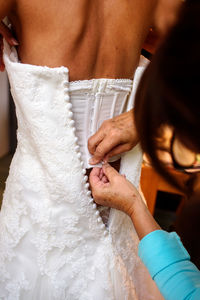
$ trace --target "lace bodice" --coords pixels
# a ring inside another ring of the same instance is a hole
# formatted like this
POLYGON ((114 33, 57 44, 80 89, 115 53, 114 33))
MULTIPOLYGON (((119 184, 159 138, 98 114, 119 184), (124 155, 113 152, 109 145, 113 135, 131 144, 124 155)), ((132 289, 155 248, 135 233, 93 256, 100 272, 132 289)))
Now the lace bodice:
MULTIPOLYGON (((84 167, 87 168, 93 167, 88 162, 91 156, 88 150, 87 143, 89 137, 96 133, 103 121, 114 117, 126 111, 127 107, 128 100, 132 89, 133 80, 119 79, 96 79, 94 80, 87 80, 75 82, 66 83, 69 87, 70 95, 70 99, 72 106, 73 118, 75 122, 76 134, 80 148, 80 151, 82 155, 82 159, 84 163, 84 167)), ((113 161, 119 158, 119 156, 111 160, 113 161)))

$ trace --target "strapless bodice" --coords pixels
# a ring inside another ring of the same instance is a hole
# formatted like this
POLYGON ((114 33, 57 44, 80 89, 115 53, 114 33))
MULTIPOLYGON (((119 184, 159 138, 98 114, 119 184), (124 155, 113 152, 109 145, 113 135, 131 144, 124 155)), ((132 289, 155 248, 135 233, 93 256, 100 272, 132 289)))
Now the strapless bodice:
MULTIPOLYGON (((83 160, 85 168, 89 168, 92 167, 88 162, 91 156, 88 150, 88 138, 97 132, 97 131, 103 122, 104 121, 120 114, 126 111, 129 98, 132 88, 133 80, 125 79, 95 79, 91 80, 87 80, 74 82, 69 82, 70 97, 72 106, 73 118, 75 122, 76 134, 82 155, 83 160)), ((120 156, 112 158, 112 161, 116 160, 120 156)))
MULTIPOLYGON (((30 86, 29 90, 33 90, 32 96, 36 97, 35 92, 39 89, 39 82, 44 81, 44 76, 51 77, 46 88, 44 84, 43 89, 49 94, 55 87, 60 90, 60 94, 63 93, 65 103, 67 103, 66 107, 70 110, 71 117, 75 134, 78 139, 77 142, 80 148, 81 157, 85 168, 89 168, 94 167, 89 164, 89 160, 91 156, 88 150, 88 140, 99 128, 104 121, 120 114, 126 111, 130 101, 129 97, 132 91, 133 81, 129 79, 97 79, 77 81, 69 82, 68 69, 67 67, 53 68, 35 66, 27 64, 23 64, 19 62, 16 50, 14 48, 10 49, 6 43, 5 46, 5 59, 9 73, 9 66, 15 70, 16 70, 16 74, 21 70, 30 70, 34 72, 36 79, 35 86, 30 86), (40 73, 42 70, 42 76, 40 73), (52 80, 56 77, 54 81, 52 80)), ((40 98, 41 104, 41 110, 45 101, 44 97, 40 98)), ((118 159, 121 156, 116 156, 109 160, 114 161, 118 159)), ((55 103, 50 102, 48 106, 52 107, 55 103)), ((27 83, 25 78, 25 82, 21 80, 21 85, 27 83)), ((10 75, 11 86, 12 88, 12 75, 10 75)), ((16 86, 16 77, 14 80, 16 86)), ((57 101, 60 101, 57 95, 57 101)))

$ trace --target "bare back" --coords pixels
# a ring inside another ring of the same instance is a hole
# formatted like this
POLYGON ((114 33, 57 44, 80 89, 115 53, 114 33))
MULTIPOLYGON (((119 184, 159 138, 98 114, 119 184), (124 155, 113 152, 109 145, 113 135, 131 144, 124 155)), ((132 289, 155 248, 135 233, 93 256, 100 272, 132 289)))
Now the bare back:
POLYGON ((135 69, 137 65, 142 45, 150 27, 152 22, 154 10, 157 0, 64 0, 34 0, 30 1, 24 0, 10 0, 12 4, 9 9, 8 16, 13 26, 20 45, 18 51, 20 60, 25 63, 55 67, 63 65, 69 67, 70 80, 79 80, 95 78, 132 78, 135 69))

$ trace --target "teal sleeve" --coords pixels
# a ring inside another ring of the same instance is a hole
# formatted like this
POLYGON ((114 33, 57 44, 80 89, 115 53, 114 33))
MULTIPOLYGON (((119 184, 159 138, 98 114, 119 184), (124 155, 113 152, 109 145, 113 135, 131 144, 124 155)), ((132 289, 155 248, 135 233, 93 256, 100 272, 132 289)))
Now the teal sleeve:
POLYGON ((155 281, 160 291, 166 300, 200 300, 200 272, 193 263, 190 262, 190 257, 187 251, 184 247, 179 237, 175 232, 171 233, 168 233, 162 230, 156 230, 144 237, 139 244, 139 256, 149 271, 152 277, 155 281))

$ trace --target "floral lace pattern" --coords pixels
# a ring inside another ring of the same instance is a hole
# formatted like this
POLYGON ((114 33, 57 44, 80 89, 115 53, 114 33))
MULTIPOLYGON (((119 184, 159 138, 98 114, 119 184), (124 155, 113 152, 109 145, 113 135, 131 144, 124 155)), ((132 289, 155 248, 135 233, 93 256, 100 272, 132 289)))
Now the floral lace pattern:
MULTIPOLYGON (((111 210, 108 229, 103 223, 96 205, 93 201, 81 159, 81 155, 77 142, 70 102, 68 74, 68 69, 63 67, 54 68, 26 65, 18 63, 16 55, 5 43, 4 59, 9 77, 13 97, 15 102, 18 121, 18 146, 11 165, 6 187, 0 218, 0 300, 25 300, 29 299, 46 300, 103 300, 134 300, 139 299, 136 292, 137 269, 140 263, 136 254, 138 241, 137 237, 129 218, 122 213, 115 210, 111 210)), ((121 168, 131 181, 137 185, 139 181, 141 162, 141 152, 138 148, 123 156, 121 168)))

